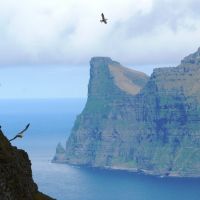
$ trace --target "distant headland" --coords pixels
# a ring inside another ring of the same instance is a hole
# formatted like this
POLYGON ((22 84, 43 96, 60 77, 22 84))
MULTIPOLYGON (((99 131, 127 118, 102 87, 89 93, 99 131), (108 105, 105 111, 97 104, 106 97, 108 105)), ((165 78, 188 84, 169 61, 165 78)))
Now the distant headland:
POLYGON ((114 61, 107 57, 95 57, 90 60, 90 79, 88 89, 88 100, 82 113, 77 117, 69 138, 66 144, 66 148, 62 148, 59 143, 53 162, 58 162, 96 167, 144 172, 144 173, 162 176, 195 177, 200 177, 200 48, 198 51, 184 58, 179 66, 162 68, 155 69, 150 77, 143 73, 129 69, 114 61))

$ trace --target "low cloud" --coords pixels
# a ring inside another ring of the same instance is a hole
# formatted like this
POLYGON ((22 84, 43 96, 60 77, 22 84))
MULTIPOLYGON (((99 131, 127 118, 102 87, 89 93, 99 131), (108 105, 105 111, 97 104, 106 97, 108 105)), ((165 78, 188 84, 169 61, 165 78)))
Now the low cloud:
POLYGON ((98 1, 82 0, 61 0, 57 1, 53 0, 2 0, 0 3, 0 66, 8 65, 59 64, 65 64, 70 65, 79 64, 83 65, 88 63, 89 59, 93 56, 109 56, 125 64, 141 65, 142 64, 156 64, 175 63, 179 62, 182 57, 196 50, 200 45, 200 11, 200 2, 196 0, 179 0, 175 1, 169 0, 128 0, 108 1, 104 0, 98 1), (109 21, 107 25, 99 23, 101 12, 104 12, 109 21))

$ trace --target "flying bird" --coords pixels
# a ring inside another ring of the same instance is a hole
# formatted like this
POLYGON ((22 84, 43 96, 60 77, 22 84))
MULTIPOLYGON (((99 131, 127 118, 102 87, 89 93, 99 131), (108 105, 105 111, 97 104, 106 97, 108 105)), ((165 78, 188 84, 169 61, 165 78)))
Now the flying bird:
POLYGON ((12 141, 16 139, 17 138, 23 138, 23 133, 29 128, 30 124, 31 123, 27 124, 27 126, 13 138, 8 141, 12 141))
POLYGON ((103 23, 107 24, 107 20, 109 19, 106 19, 103 13, 101 14, 102 20, 101 18, 100 22, 103 23))

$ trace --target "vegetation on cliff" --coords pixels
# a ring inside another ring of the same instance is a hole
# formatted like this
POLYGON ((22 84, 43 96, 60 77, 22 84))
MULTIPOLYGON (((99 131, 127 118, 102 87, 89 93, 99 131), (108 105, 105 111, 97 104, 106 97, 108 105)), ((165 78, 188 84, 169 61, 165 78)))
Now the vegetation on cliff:
POLYGON ((78 116, 66 145, 66 151, 65 156, 61 161, 72 164, 87 165, 97 167, 113 168, 140 171, 151 174, 160 175, 179 176, 200 177, 200 171, 200 77, 200 49, 195 53, 184 58, 179 66, 170 68, 163 68, 155 69, 150 78, 142 73, 122 67, 118 62, 113 61, 109 58, 96 57, 91 59, 90 80, 88 90, 88 99, 85 107, 82 113, 78 116))

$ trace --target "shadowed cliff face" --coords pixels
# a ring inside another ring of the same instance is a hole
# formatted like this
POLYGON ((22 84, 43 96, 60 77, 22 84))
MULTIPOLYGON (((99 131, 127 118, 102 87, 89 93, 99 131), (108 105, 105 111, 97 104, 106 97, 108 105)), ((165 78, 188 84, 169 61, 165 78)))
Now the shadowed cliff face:
POLYGON ((66 154, 62 161, 73 164, 87 165, 97 167, 101 167, 132 170, 137 171, 143 171, 147 173, 158 175, 183 176, 200 176, 200 89, 200 66, 199 62, 200 48, 196 53, 192 54, 184 59, 178 67, 155 69, 150 79, 144 74, 124 68, 118 63, 108 58, 92 58, 91 63, 90 80, 88 90, 88 99, 85 107, 82 113, 78 116, 66 145, 66 154))
POLYGON ((51 200, 53 199, 39 192, 37 186, 34 182, 32 178, 31 163, 26 152, 22 150, 20 150, 15 147, 11 146, 11 145, 7 139, 3 134, 1 130, 0 131, 0 200, 51 200))

